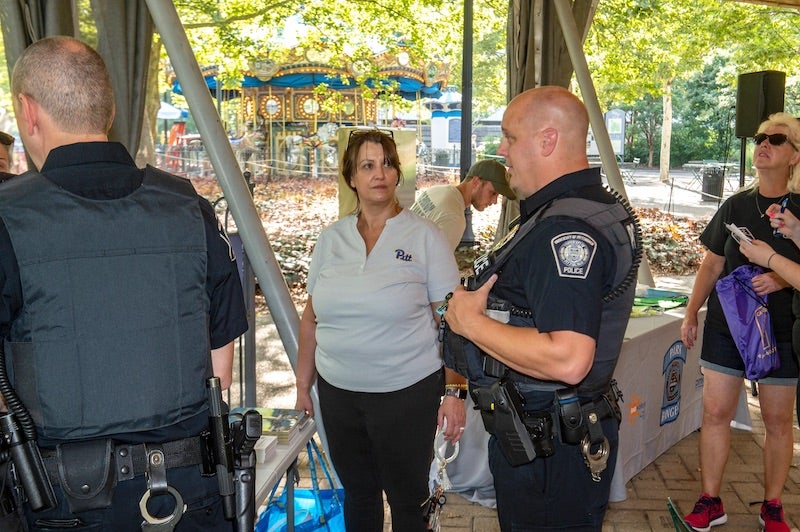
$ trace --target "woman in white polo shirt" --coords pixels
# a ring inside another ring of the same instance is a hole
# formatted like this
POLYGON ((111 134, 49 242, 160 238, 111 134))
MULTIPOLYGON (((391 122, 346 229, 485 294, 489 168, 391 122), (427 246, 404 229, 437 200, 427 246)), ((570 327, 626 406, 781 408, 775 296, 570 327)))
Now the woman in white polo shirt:
POLYGON ((342 175, 358 197, 357 211, 322 230, 312 255, 307 284, 308 298, 300 327, 297 373, 297 407, 314 413, 309 389, 317 381, 320 407, 333 463, 345 489, 345 519, 348 532, 380 532, 383 528, 383 491, 390 505, 393 530, 413 531, 426 529, 420 505, 428 498, 428 474, 436 425, 446 425, 445 438, 456 442, 464 425, 464 378, 443 368, 438 337, 438 316, 434 309, 457 284, 459 275, 453 255, 442 232, 432 223, 401 207, 394 194, 401 176, 398 152, 391 135, 378 130, 356 130, 351 134, 342 162, 342 175))

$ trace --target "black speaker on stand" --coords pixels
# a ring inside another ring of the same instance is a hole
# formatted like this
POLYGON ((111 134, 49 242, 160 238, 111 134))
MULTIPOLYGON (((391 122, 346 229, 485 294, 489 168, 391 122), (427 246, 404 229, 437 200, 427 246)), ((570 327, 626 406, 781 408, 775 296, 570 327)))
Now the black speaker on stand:
POLYGON ((740 186, 744 186, 745 174, 745 151, 747 138, 754 136, 760 124, 772 114, 784 110, 785 81, 786 73, 777 71, 762 71, 738 75, 736 107, 736 136, 741 139, 740 158, 740 186))

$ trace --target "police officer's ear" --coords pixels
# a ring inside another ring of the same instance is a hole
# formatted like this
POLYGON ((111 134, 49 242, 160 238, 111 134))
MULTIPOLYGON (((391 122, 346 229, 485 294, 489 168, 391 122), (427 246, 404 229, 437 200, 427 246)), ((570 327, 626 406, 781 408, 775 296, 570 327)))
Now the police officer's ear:
POLYGON ((553 128, 547 128, 541 131, 540 145, 544 156, 550 156, 555 150, 559 137, 558 129, 553 128))

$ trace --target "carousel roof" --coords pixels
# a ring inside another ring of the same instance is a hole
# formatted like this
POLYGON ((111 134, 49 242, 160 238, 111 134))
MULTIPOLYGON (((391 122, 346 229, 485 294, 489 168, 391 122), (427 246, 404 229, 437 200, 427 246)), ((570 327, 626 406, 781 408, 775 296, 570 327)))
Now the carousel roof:
MULTIPOLYGON (((278 63, 266 57, 253 61, 250 70, 243 72, 237 89, 223 90, 223 98, 227 99, 237 96, 240 88, 254 88, 266 86, 285 88, 309 88, 324 84, 330 88, 339 91, 356 89, 358 85, 356 79, 367 70, 357 62, 348 62, 346 67, 335 67, 328 61, 323 52, 293 50, 285 62, 278 63)), ((408 100, 427 98, 439 98, 449 76, 449 65, 439 62, 431 62, 420 68, 409 65, 408 54, 402 52, 396 55, 385 53, 377 54, 373 59, 374 63, 368 66, 376 66, 381 78, 371 78, 366 80, 367 86, 380 90, 382 85, 386 86, 386 91, 396 93, 408 100)), ((217 85, 217 66, 203 68, 204 78, 212 94, 216 95, 217 85)), ((178 79, 173 79, 173 92, 183 94, 178 79)))

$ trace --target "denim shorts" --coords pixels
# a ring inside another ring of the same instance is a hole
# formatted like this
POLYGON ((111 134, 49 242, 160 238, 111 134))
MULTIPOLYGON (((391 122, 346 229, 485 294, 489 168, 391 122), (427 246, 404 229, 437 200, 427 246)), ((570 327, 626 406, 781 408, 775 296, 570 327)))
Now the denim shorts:
MULTIPOLYGON (((745 366, 736 344, 728 331, 719 331, 707 326, 703 331, 702 349, 700 361, 700 366, 728 375, 745 378, 745 366)), ((793 352, 791 342, 777 342, 777 347, 780 363, 780 367, 772 372, 766 377, 759 379, 760 383, 777 385, 796 386, 799 372, 798 365, 793 352)))

